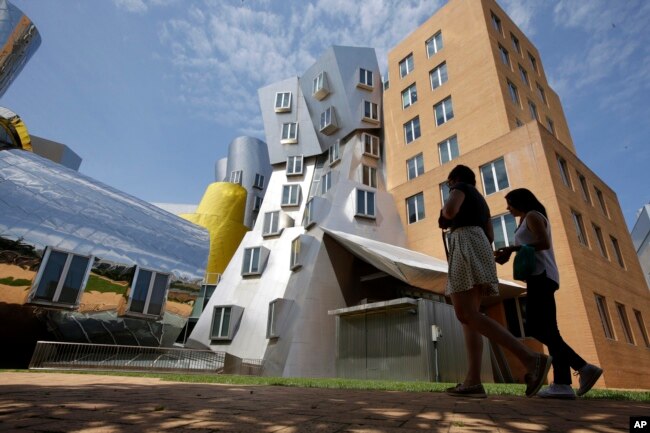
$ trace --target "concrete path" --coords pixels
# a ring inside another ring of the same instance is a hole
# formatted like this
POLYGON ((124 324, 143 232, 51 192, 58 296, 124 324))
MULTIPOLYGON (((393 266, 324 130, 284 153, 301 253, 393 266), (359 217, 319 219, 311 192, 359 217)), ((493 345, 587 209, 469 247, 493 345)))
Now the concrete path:
POLYGON ((484 400, 456 399, 441 393, 336 390, 271 386, 251 386, 177 383, 145 378, 72 374, 0 372, 0 432, 48 432, 139 433, 168 431, 197 433, 223 431, 230 432, 323 433, 346 432, 362 433, 469 432, 540 432, 586 433, 628 432, 629 416, 650 415, 650 404, 602 400, 559 401, 536 398, 492 396, 484 400))

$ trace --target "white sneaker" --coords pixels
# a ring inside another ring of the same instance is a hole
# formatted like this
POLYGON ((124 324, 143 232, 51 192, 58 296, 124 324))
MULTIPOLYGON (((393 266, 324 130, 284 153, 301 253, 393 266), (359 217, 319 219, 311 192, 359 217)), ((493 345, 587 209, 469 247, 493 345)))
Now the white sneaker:
POLYGON ((587 364, 576 372, 579 377, 579 388, 576 394, 580 397, 589 391, 599 379, 603 372, 601 368, 592 364, 587 364))
POLYGON ((542 398, 568 399, 575 399, 576 395, 573 389, 570 385, 560 384, 551 383, 549 386, 539 391, 537 395, 542 398))

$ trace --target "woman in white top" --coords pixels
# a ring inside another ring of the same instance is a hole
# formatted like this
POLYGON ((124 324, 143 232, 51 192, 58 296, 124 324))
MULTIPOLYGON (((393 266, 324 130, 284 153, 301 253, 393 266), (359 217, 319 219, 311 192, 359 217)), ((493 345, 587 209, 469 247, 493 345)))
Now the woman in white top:
POLYGON ((577 395, 582 395, 590 390, 602 373, 602 369, 585 361, 564 341, 559 332, 556 316, 556 305, 554 295, 559 286, 559 274, 553 250, 550 226, 544 206, 540 203, 531 191, 523 188, 506 193, 507 208, 512 215, 519 218, 519 225, 515 233, 515 245, 498 250, 495 254, 497 262, 502 264, 508 261, 512 252, 520 249, 523 244, 535 248, 535 268, 531 276, 526 279, 527 288, 526 309, 526 333, 546 345, 552 358, 554 381, 551 385, 538 393, 539 397, 553 398, 575 399, 576 394, 571 387, 571 367, 578 372, 580 385, 577 395))

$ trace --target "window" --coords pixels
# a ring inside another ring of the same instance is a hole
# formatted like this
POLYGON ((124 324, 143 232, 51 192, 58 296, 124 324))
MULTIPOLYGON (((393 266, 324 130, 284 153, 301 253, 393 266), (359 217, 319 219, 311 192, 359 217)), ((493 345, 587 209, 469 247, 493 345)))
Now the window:
POLYGON ((530 84, 527 72, 520 64, 518 66, 521 80, 526 86, 530 87, 530 84))
POLYGON ((402 98, 403 108, 406 108, 413 104, 417 101, 417 95, 416 84, 412 84, 412 85, 402 92, 402 98))
POLYGON ((362 190, 357 188, 356 193, 357 202, 356 200, 356 216, 360 216, 374 218, 375 216, 375 193, 371 191, 362 190))
POLYGON ((603 327, 604 333, 606 338, 610 339, 614 339, 611 321, 608 311, 606 300, 605 298, 595 293, 595 298, 601 322, 603 327))
POLYGON ((439 126, 443 124, 452 119, 454 116, 451 97, 449 97, 434 106, 434 110, 436 118, 436 125, 439 126))
POLYGON ((621 323, 624 335, 626 339, 627 343, 634 345, 634 341, 629 321, 626 311, 625 306, 616 302, 616 308, 618 313, 619 319, 621 323))
POLYGON ((443 48, 442 33, 439 31, 432 37, 428 39, 425 43, 426 50, 428 59, 431 57, 443 48))
POLYGON ((276 338, 279 336, 277 330, 276 308, 278 299, 269 303, 268 313, 267 320, 267 338, 276 338))
POLYGON ((332 184, 332 173, 331 171, 324 174, 321 179, 321 193, 324 194, 328 192, 331 188, 332 184))
POLYGON ((331 165, 340 160, 340 144, 337 140, 337 142, 329 147, 328 152, 328 160, 330 165, 331 165))
POLYGON ((410 224, 417 222, 425 218, 425 214, 424 201, 423 193, 419 193, 406 199, 408 222, 410 224))
POLYGON ((315 223, 314 216, 314 199, 312 198, 307 201, 307 202, 305 206, 305 209, 303 217, 303 225, 306 229, 307 228, 313 224, 315 223))
POLYGON ((423 174, 424 173, 424 169, 423 154, 421 153, 407 160, 406 165, 407 163, 407 177, 409 181, 423 174))
POLYGON ((264 187, 264 180, 265 180, 264 176, 260 174, 256 174, 254 182, 253 187, 260 189, 263 189, 264 187))
POLYGON ((535 120, 539 120, 538 112, 537 109, 536 104, 529 100, 528 99, 528 103, 530 114, 531 114, 531 118, 535 120))
POLYGON ((359 84, 358 82, 359 87, 364 88, 371 90, 373 87, 373 73, 372 71, 361 68, 359 70, 359 84))
POLYGON ((513 103, 517 105, 518 106, 520 106, 520 102, 517 87, 509 80, 507 80, 507 83, 510 96, 513 103))
POLYGON ((240 170, 236 171, 232 171, 230 175, 229 182, 242 185, 242 171, 240 170))
POLYGON ((521 50, 520 43, 518 39, 514 34, 510 33, 512 44, 513 47, 518 54, 521 54, 521 50))
POLYGON ((588 243, 584 226, 583 221, 581 214, 577 213, 578 212, 571 210, 572 218, 574 222, 577 235, 579 241, 583 246, 588 246, 588 243))
POLYGON ((544 89, 539 83, 536 83, 537 91, 540 98, 544 103, 544 104, 548 105, 548 103, 544 89))
POLYGON ((47 246, 39 271, 39 276, 37 280, 36 289, 30 296, 30 301, 36 303, 41 302, 63 304, 70 306, 75 306, 78 304, 79 296, 85 286, 92 263, 91 257, 83 256, 54 249, 47 246))
POLYGON ((448 76, 446 62, 441 64, 435 68, 430 72, 430 81, 432 90, 438 88, 448 80, 448 76))
POLYGON ((491 14, 491 20, 493 28, 500 34, 503 35, 502 26, 500 18, 496 16, 492 11, 491 14))
POLYGON ((494 248, 497 249, 512 245, 514 245, 514 240, 515 232, 517 228, 517 224, 514 217, 509 213, 494 217, 491 219, 494 233, 494 248))
POLYGON ((554 123, 547 115, 546 117, 546 124, 547 128, 551 134, 555 135, 555 132, 554 123))
POLYGON ((300 256, 301 240, 300 236, 292 240, 291 246, 290 269, 295 270, 302 266, 299 260, 300 256))
POLYGON ((439 155, 441 164, 444 164, 458 157, 459 153, 457 138, 456 136, 453 136, 439 143, 438 144, 439 155))
POLYGON ((228 306, 215 306, 214 309, 212 324, 211 329, 211 339, 228 339, 230 332, 230 320, 232 308, 228 306))
POLYGON ((275 112, 287 112, 291 110, 291 96, 292 96, 291 92, 276 92, 275 107, 275 112))
POLYGON ((511 66, 509 55, 508 51, 501 45, 500 44, 498 45, 500 56, 502 63, 510 68, 511 66))
POLYGON ((594 187, 596 194, 601 210, 603 214, 609 217, 608 211, 605 200, 604 196, 601 190, 596 187, 594 187))
POLYGON ((161 273, 137 267, 134 276, 131 293, 129 299, 128 312, 159 317, 162 313, 162 308, 166 299, 166 295, 169 281, 169 274, 161 273))
POLYGON ((644 341, 646 347, 650 348, 650 343, 644 321, 641 312, 637 310, 633 310, 640 333, 641 334, 644 341))
POLYGON ((288 184, 283 186, 282 199, 281 206, 296 206, 299 204, 300 196, 300 184, 288 184))
POLYGON ((565 186, 572 188, 572 185, 568 169, 567 164, 565 159, 558 155, 557 156, 557 160, 560 173, 560 175, 565 186))
POLYGON ((578 175, 579 183, 581 187, 581 191, 584 201, 590 204, 592 204, 588 188, 586 179, 582 174, 578 173, 577 172, 578 175))
POLYGON ((363 120, 367 122, 376 123, 380 122, 379 121, 378 108, 378 104, 368 101, 364 101, 364 109, 363 120))
POLYGON ((617 259, 617 261, 622 268, 625 268, 625 263, 624 263, 622 255, 618 241, 616 238, 610 235, 610 241, 612 245, 612 247, 617 259))
POLYGON ((338 127, 336 115, 334 107, 329 107, 321 113, 320 120, 320 132, 325 133, 323 134, 329 135, 336 131, 338 127))
POLYGON ((592 227, 596 238, 598 243, 599 249, 603 257, 608 258, 608 256, 603 236, 602 231, 598 226, 592 223, 592 227))
POLYGON ((329 89, 326 74, 323 70, 314 78, 313 83, 313 95, 316 99, 321 100, 325 98, 329 93, 329 89))
POLYGON ((447 182, 443 182, 440 186, 440 190, 442 206, 444 206, 445 202, 448 200, 450 192, 449 186, 447 182))
POLYGON ((298 142, 298 123, 284 123, 282 127, 281 140, 281 144, 292 144, 298 142))
POLYGON ((402 78, 409 74, 413 71, 414 67, 414 61, 412 53, 405 58, 401 61, 399 62, 400 76, 402 78))
POLYGON ((259 211, 261 207, 263 199, 263 198, 259 196, 255 196, 254 199, 253 211, 259 211))
POLYGON ((531 66, 535 72, 539 73, 538 69, 537 64, 536 58, 529 52, 528 51, 528 55, 531 66))
POLYGON ((509 182, 506 170, 504 159, 500 158, 490 163, 480 167, 480 170, 483 181, 485 194, 488 195, 509 187, 509 182))
POLYGON ((363 132, 364 154, 372 157, 379 158, 379 137, 369 134, 363 132))
POLYGON ((274 211, 270 212, 266 212, 264 215, 263 230, 263 236, 277 235, 281 233, 279 226, 279 221, 280 211, 274 211))
POLYGON ((419 117, 416 117, 405 124, 404 125, 405 141, 407 145, 421 136, 420 128, 420 124, 419 117))
POLYGON ((362 183, 370 187, 375 188, 377 187, 377 172, 376 168, 366 165, 362 165, 362 183))
POLYGON ((242 276, 260 275, 262 274, 264 265, 268 256, 268 249, 261 247, 244 248, 244 253, 242 265, 242 276))
POLYGON ((303 156, 302 155, 298 156, 290 156, 287 158, 286 173, 288 175, 299 175, 303 174, 303 156))

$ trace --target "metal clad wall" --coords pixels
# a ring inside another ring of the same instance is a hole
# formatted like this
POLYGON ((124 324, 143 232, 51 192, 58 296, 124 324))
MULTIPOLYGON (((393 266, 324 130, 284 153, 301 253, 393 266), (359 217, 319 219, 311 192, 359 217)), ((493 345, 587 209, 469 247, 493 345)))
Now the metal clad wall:
POLYGON ((366 379, 366 346, 365 323, 365 317, 361 315, 352 317, 337 317, 338 339, 337 376, 347 378, 355 378, 366 379))
POLYGON ((425 367, 426 353, 426 343, 420 334, 419 319, 416 308, 388 310, 385 329, 387 340, 386 368, 382 379, 399 380, 430 380, 428 371, 425 367))

